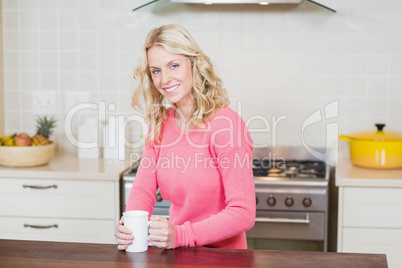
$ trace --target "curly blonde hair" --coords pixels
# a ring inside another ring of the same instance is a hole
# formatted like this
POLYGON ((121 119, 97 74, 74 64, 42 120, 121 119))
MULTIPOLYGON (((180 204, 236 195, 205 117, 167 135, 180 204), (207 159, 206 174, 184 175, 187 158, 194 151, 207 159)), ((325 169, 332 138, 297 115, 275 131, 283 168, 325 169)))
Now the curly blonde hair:
POLYGON ((140 112, 145 112, 145 119, 151 126, 151 131, 148 135, 146 140, 153 142, 160 142, 162 139, 161 127, 164 120, 167 116, 166 99, 154 86, 148 64, 147 55, 148 50, 154 46, 161 46, 171 53, 184 55, 189 58, 192 65, 193 82, 193 86, 190 92, 194 100, 195 110, 191 118, 197 127, 202 127, 204 120, 212 118, 218 109, 229 105, 229 98, 226 91, 222 85, 222 80, 215 73, 209 57, 204 54, 187 30, 181 26, 176 24, 169 24, 154 29, 147 35, 138 67, 134 70, 134 77, 137 81, 137 85, 132 98, 132 106, 140 112))

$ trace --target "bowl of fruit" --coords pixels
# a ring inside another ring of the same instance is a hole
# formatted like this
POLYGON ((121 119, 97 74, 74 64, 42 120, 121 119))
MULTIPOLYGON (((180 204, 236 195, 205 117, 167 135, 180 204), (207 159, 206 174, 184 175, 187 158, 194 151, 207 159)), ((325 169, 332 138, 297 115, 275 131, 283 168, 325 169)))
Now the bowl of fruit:
POLYGON ((40 117, 36 120, 37 124, 37 129, 36 134, 31 137, 26 133, 15 133, 11 135, 0 135, 0 165, 14 167, 30 167, 44 165, 50 162, 55 150, 55 143, 48 139, 52 132, 56 122, 53 118, 48 119, 45 115, 45 117, 40 117))

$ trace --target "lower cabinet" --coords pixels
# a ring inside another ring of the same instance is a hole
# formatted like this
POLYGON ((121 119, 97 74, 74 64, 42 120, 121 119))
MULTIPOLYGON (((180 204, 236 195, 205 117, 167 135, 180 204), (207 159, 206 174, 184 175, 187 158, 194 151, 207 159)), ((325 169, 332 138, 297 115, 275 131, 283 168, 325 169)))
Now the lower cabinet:
POLYGON ((339 188, 338 243, 338 252, 376 253, 386 254, 388 262, 389 268, 402 268, 402 188, 356 187, 343 186, 339 188))
POLYGON ((119 181, 74 180, 62 179, 32 179, 0 178, 0 239, 16 239, 73 242, 104 243, 115 243, 114 230, 120 217, 119 188, 119 181))
POLYGON ((402 259, 400 255, 402 252, 402 229, 390 229, 370 228, 364 229, 348 228, 344 228, 343 233, 343 252, 354 252, 377 253, 386 253, 390 267, 402 267, 402 259))

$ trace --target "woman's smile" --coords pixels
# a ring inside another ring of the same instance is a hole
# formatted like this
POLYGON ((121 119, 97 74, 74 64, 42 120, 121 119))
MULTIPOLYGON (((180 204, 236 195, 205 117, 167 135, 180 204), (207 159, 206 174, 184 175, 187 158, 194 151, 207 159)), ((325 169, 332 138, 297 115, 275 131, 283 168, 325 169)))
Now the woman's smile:
POLYGON ((163 88, 166 92, 171 93, 175 92, 177 88, 181 85, 176 85, 169 87, 165 87, 163 88))

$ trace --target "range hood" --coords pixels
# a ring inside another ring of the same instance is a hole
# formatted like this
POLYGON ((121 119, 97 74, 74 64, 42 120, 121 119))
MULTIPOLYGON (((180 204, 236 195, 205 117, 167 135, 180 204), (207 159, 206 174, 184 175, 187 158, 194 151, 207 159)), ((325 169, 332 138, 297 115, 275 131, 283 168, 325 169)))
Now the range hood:
POLYGON ((176 3, 200 4, 256 4, 265 5, 277 3, 284 4, 299 4, 303 1, 301 0, 270 0, 266 1, 260 0, 171 0, 171 2, 176 3))
MULTIPOLYGON (((206 5, 221 4, 257 4, 261 5, 278 4, 302 4, 300 3, 304 0, 171 0, 172 3, 193 4, 202 4, 206 5)), ((312 0, 306 0, 306 1, 314 4, 324 8, 333 12, 337 12, 335 10, 328 7, 312 0)), ((160 1, 161 0, 153 0, 151 1, 133 9, 133 11, 135 11, 150 4, 160 1)))

